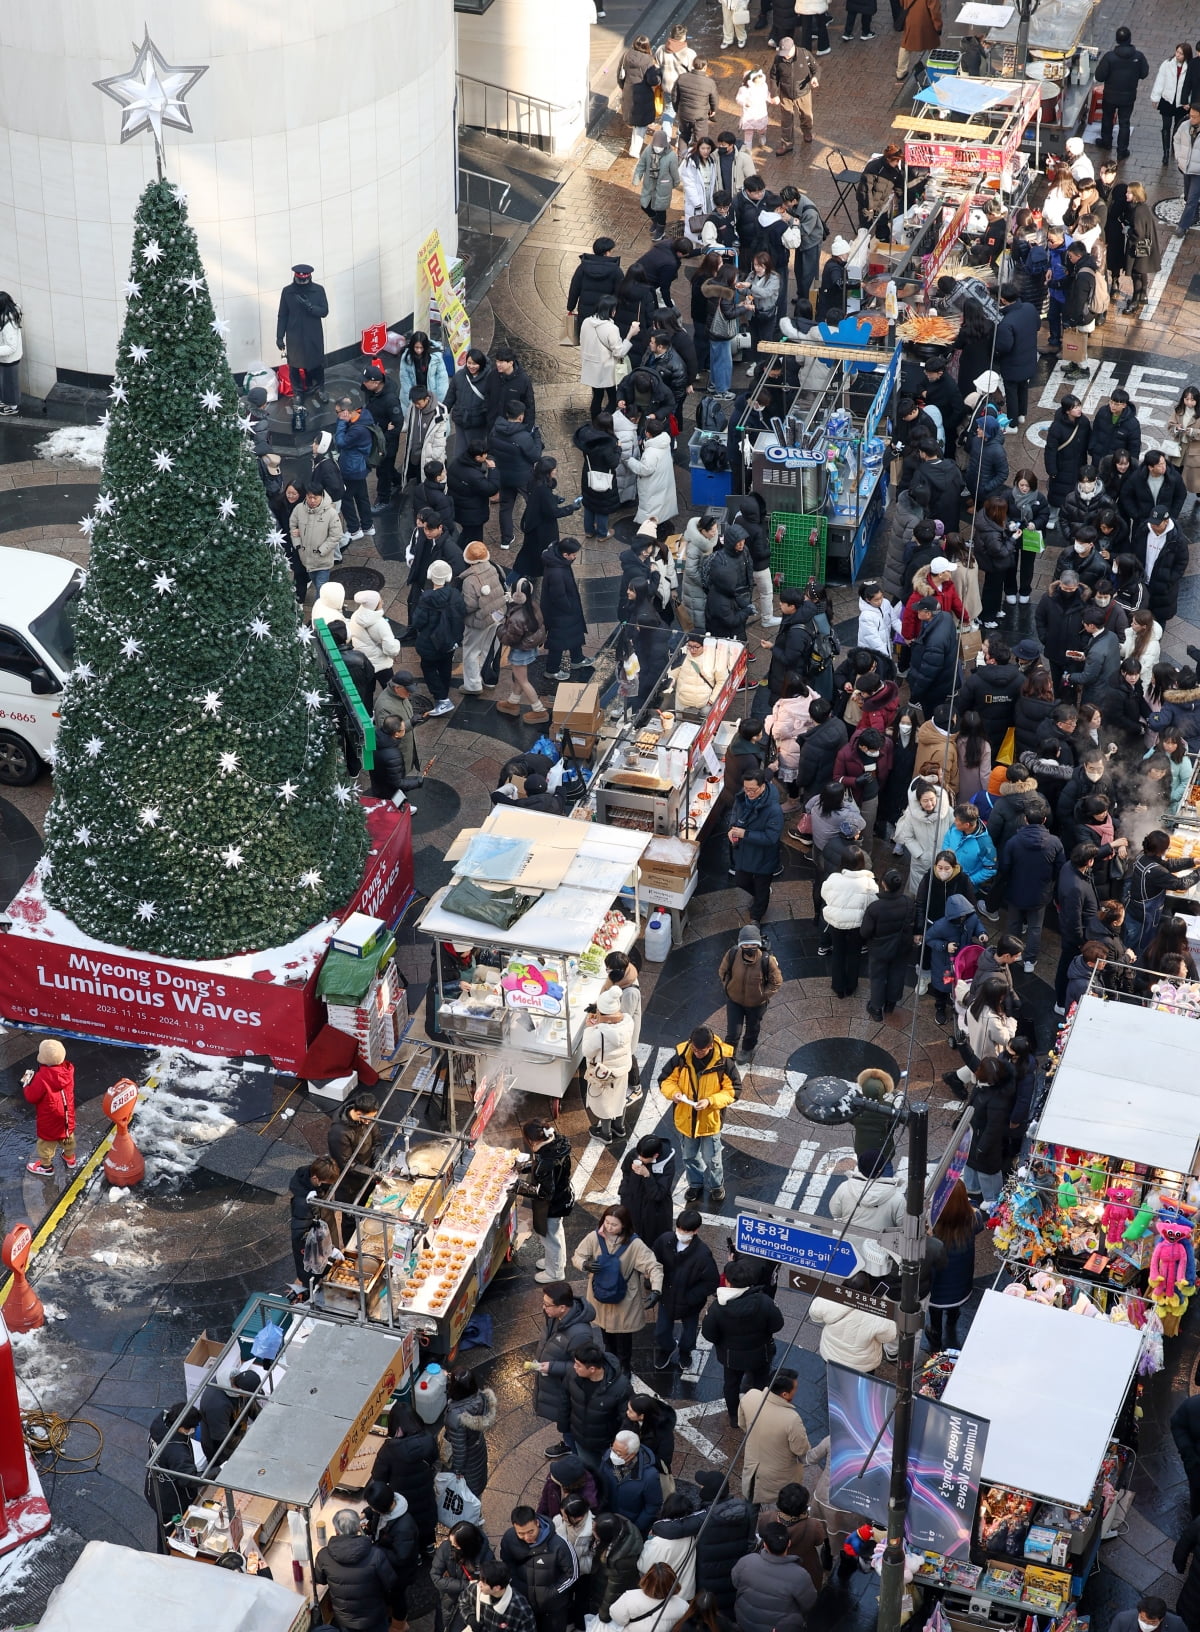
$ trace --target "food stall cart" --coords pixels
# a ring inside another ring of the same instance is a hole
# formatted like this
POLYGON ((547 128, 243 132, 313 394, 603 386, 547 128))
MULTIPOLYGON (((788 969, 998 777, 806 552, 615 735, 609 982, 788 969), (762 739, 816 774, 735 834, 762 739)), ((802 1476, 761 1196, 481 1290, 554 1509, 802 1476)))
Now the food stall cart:
POLYGON ((39 1624, 39 1632, 126 1632, 131 1627, 171 1628, 171 1632, 300 1632, 309 1626, 310 1606, 282 1581, 225 1569, 213 1569, 187 1559, 162 1556, 94 1539, 87 1543, 64 1580, 53 1590, 39 1624))
POLYGON ((995 1248, 1024 1283, 1059 1296, 1052 1283, 1067 1277, 1076 1294, 1153 1336, 1174 1334, 1195 1288, 1195 1236, 1200 1187, 1195 1177, 1200 1155, 1200 1092, 1193 1063, 1200 1036, 1194 1015, 1160 1008, 1161 995, 1140 1003, 1108 1001, 1091 991, 1077 1004, 1033 1139, 1029 1160, 1007 1186, 995 1215, 995 1248))
MULTIPOLYGON (((519 1126, 511 1072, 502 1067, 475 1083, 461 1133, 439 1133, 419 1125, 402 1082, 383 1098, 378 1119, 360 1142, 359 1151, 373 1133, 376 1151, 369 1165, 350 1160, 359 1182, 349 1195, 317 1204, 343 1242, 344 1259, 331 1265, 314 1289, 313 1306, 330 1315, 381 1326, 419 1341, 422 1348, 440 1356, 452 1353, 486 1289, 512 1249, 516 1227, 519 1126)), ((435 1074, 426 1064, 415 1074, 414 1085, 435 1074)))
MULTIPOLYGON (((958 25, 986 38, 990 71, 1008 78, 1022 72, 1038 91, 1042 101, 1041 130, 1057 135, 1074 133, 1085 123, 1096 64, 1103 47, 1082 45, 1083 35, 1089 30, 1095 11, 1095 0, 1041 0, 1033 9, 1029 24, 1027 60, 1023 66, 1017 62, 1019 7, 986 8, 990 10, 1007 9, 1008 16, 979 28, 960 16, 958 25)), ((968 20, 978 7, 967 6, 968 20)))
MULTIPOLYGON (((746 468, 752 471, 752 486, 766 502, 775 539, 771 566, 788 576, 792 566, 781 546, 803 545, 803 539, 789 536, 786 525, 793 516, 806 534, 815 518, 826 518, 824 572, 856 578, 884 511, 887 493, 886 442, 901 365, 901 346, 875 343, 887 335, 889 323, 882 313, 847 318, 828 339, 814 331, 804 339, 760 342, 760 352, 797 361, 797 383, 785 388, 785 413, 768 428, 747 438, 746 468), (779 525, 784 525, 784 539, 778 540, 779 525)), ((803 582, 807 570, 790 580, 803 582)), ((808 571, 820 572, 815 560, 808 571)))
POLYGON ((463 830, 445 855, 455 866, 451 883, 434 893, 416 925, 436 942, 467 948, 471 953, 458 994, 447 992, 441 958, 435 958, 437 1036, 429 1031, 430 992, 417 1014, 413 1034, 450 1051, 475 1056, 475 1082, 508 1070, 518 1090, 557 1099, 564 1094, 582 1059, 582 1039, 587 1005, 595 1001, 604 982, 603 958, 609 950, 628 950, 640 933, 640 911, 634 898, 630 918, 616 904, 623 890, 634 888, 639 862, 653 834, 498 805, 479 829, 463 830), (487 892, 487 886, 511 888, 524 908, 505 928, 454 911, 456 886, 463 880, 487 892))
POLYGON ((1104 1534, 1104 1523, 1120 1490, 1128 1485, 1135 1458, 1119 1440, 1127 1425, 1143 1339, 1135 1329, 990 1290, 984 1296, 960 1352, 943 1355, 933 1362, 919 1388, 944 1404, 988 1419, 988 1431, 969 1561, 926 1553, 915 1581, 944 1595, 943 1607, 954 1626, 1013 1627, 1016 1615, 1060 1616, 1081 1593, 1104 1534))
MULTIPOLYGON (((167 1537, 171 1554, 211 1564, 233 1552, 242 1555, 249 1575, 264 1561, 277 1584, 291 1585, 308 1607, 320 1597, 312 1579, 312 1561, 326 1539, 333 1513, 346 1502, 334 1492, 348 1479, 356 1491, 365 1487, 378 1445, 368 1443, 376 1424, 412 1371, 417 1351, 417 1337, 309 1315, 301 1318, 282 1298, 251 1298, 215 1366, 216 1377, 231 1376, 243 1363, 244 1337, 265 1319, 277 1317, 283 1344, 269 1370, 269 1387, 241 1395, 226 1454, 215 1477, 171 1471, 170 1479, 195 1487, 196 1497, 167 1537)), ((150 1474, 158 1473, 164 1440, 148 1460, 150 1474)), ((195 1406, 209 1379, 203 1380, 186 1404, 195 1406)))

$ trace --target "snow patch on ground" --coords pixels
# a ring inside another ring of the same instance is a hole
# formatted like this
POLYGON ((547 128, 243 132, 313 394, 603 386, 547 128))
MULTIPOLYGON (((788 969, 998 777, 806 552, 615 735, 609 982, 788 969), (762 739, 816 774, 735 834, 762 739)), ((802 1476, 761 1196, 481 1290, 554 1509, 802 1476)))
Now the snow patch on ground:
POLYGON ((36 446, 37 455, 45 460, 76 463, 83 466, 99 468, 102 464, 107 432, 105 427, 98 423, 91 425, 68 425, 58 428, 36 446))
POLYGON ((39 1552, 55 1540, 52 1529, 25 1543, 11 1552, 0 1556, 0 1597, 8 1597, 22 1588, 30 1573, 39 1552))
POLYGON ((61 1344, 43 1327, 27 1333, 11 1333, 19 1406, 22 1411, 73 1409, 74 1397, 73 1379, 74 1369, 73 1358, 74 1350, 66 1344, 61 1344))
POLYGON ((239 1083, 238 1067, 227 1059, 194 1054, 176 1047, 157 1051, 151 1058, 149 1076, 158 1078, 158 1087, 148 1090, 140 1102, 132 1126, 133 1136, 147 1163, 146 1186, 177 1184, 194 1170, 205 1147, 236 1126, 222 1105, 236 1094, 239 1083))

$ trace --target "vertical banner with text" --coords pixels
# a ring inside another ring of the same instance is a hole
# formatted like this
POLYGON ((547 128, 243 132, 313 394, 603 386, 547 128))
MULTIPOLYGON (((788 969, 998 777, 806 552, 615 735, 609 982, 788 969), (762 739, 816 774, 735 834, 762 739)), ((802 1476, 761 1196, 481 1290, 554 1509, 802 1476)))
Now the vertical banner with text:
POLYGON ((461 366, 463 358, 471 343, 469 316, 451 280, 447 261, 439 231, 435 228, 418 249, 414 319, 415 325, 420 329, 431 300, 436 305, 442 326, 444 340, 451 350, 456 366, 461 366))
MULTIPOLYGON (((909 1502, 905 1543, 912 1550, 930 1550, 948 1558, 968 1557, 989 1424, 987 1420, 919 1396, 913 1402, 913 1427, 909 1460, 909 1502)), ((892 1385, 834 1363, 827 1364, 830 1438, 829 1471, 831 1501, 838 1507, 861 1514, 877 1526, 886 1527, 892 1451, 891 1423, 896 1391, 892 1385), (863 1466, 878 1436, 878 1442, 865 1470, 863 1466)))

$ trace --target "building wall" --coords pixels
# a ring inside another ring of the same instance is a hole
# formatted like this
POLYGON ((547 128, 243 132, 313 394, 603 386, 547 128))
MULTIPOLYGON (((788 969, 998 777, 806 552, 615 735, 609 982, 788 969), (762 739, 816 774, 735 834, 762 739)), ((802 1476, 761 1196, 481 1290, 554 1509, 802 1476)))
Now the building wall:
POLYGON ((466 82, 461 88, 460 122, 499 131, 506 124, 513 133, 548 136, 547 150, 566 155, 587 127, 589 58, 595 12, 592 0, 495 0, 483 14, 458 13, 458 64, 461 75, 552 103, 557 110, 545 127, 540 112, 521 111, 515 102, 506 117, 506 100, 466 82))
POLYGON ((187 98, 194 132, 165 131, 166 175, 185 187, 218 312, 229 321, 228 352, 236 371, 261 356, 273 364, 277 298, 294 262, 310 262, 329 296, 328 350, 358 343, 362 328, 376 321, 395 322, 412 310, 417 246, 437 226, 450 253, 456 249, 454 103, 455 33, 451 0, 92 0, 3 0, 0 10, 0 283, 25 311, 24 390, 43 397, 55 382, 57 368, 108 375, 123 315, 133 212, 141 189, 155 174, 154 144, 148 133, 120 144, 120 108, 91 83, 128 70, 145 26, 170 65, 209 65, 187 98))

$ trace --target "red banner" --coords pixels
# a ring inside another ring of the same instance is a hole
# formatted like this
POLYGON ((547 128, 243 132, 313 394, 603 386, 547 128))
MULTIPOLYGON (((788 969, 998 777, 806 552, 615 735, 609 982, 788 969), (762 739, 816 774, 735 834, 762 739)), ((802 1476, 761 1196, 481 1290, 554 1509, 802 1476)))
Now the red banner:
MULTIPOLYGON (((15 930, 0 937, 0 1016, 12 1023, 149 1047, 176 1046, 227 1057, 268 1056, 281 1071, 297 1071, 323 1019, 323 1008, 316 996, 317 967, 294 985, 264 969, 255 976, 234 976, 119 949, 101 949, 19 933, 21 893, 10 907, 15 930)), ((395 924, 413 896, 410 820, 407 810, 374 801, 365 801, 371 845, 362 882, 343 915, 360 910, 395 924)))

